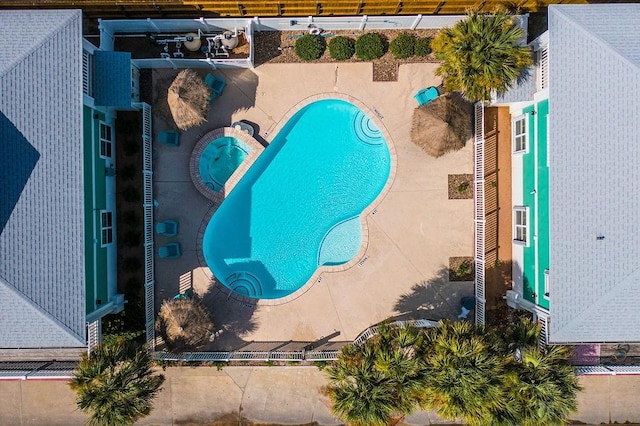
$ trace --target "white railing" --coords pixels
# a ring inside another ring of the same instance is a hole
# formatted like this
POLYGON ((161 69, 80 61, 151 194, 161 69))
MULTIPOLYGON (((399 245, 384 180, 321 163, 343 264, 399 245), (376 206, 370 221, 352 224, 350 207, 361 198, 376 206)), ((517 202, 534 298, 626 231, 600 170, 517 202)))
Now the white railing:
MULTIPOLYGON (((340 351, 335 349, 330 350, 309 350, 287 351, 241 351, 191 352, 176 353, 166 352, 154 352, 154 359, 161 361, 208 361, 219 362, 242 361, 284 361, 297 362, 332 361, 337 359, 340 351)), ((405 325, 409 325, 418 328, 430 328, 438 326, 438 322, 424 319, 419 320, 399 321, 388 323, 393 327, 400 327, 405 325)), ((361 345, 367 340, 376 335, 379 326, 374 326, 368 328, 353 341, 353 345, 361 345)), ((349 342, 340 342, 346 345, 349 342)))
POLYGON ((474 254, 475 272, 475 277, 474 281, 476 305, 475 310, 475 321, 476 325, 481 325, 485 324, 486 299, 485 292, 485 228, 484 169, 484 105, 481 101, 474 105, 474 118, 475 122, 474 141, 474 222, 475 244, 474 254))
MULTIPOLYGON (((418 328, 430 328, 438 326, 438 322, 424 319, 419 320, 397 321, 388 324, 394 327, 400 327, 408 325, 418 328)), ((367 329, 362 333, 354 340, 353 344, 359 346, 369 339, 377 334, 379 326, 372 326, 367 329)))
POLYGON ((100 343, 101 325, 101 320, 99 319, 87 324, 87 352, 90 353, 100 343))
POLYGON ((152 115, 151 106, 145 103, 134 104, 142 110, 143 126, 142 130, 143 160, 142 168, 143 178, 144 244, 144 272, 145 306, 145 318, 146 338, 148 350, 155 351, 155 322, 154 301, 155 295, 154 288, 155 282, 154 269, 153 210, 154 206, 153 197, 153 186, 152 177, 153 173, 152 148, 152 115))
POLYGON ((576 374, 581 375, 640 375, 640 365, 597 365, 593 366, 576 366, 576 374))

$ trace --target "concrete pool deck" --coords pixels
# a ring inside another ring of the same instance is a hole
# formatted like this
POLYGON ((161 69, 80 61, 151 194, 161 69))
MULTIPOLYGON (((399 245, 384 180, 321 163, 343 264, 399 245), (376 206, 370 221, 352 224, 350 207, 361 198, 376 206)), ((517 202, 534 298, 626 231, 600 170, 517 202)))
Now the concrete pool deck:
MULTIPOLYGON (((183 255, 177 260, 156 259, 156 311, 162 301, 191 286, 201 295, 212 314, 216 326, 225 330, 207 349, 237 349, 251 342, 312 342, 331 336, 332 341, 350 341, 369 326, 391 317, 402 319, 425 318, 430 319, 455 318, 459 311, 459 299, 473 294, 472 282, 448 282, 447 269, 449 256, 473 256, 473 200, 448 200, 447 174, 472 173, 472 143, 461 150, 434 160, 409 141, 413 109, 417 106, 413 95, 422 88, 440 84, 433 74, 436 64, 401 64, 398 82, 372 82, 371 63, 343 64, 267 64, 252 70, 217 70, 228 82, 222 96, 213 101, 207 124, 183 133, 180 147, 167 147, 154 143, 154 197, 158 203, 154 220, 174 219, 180 221, 180 233, 171 239, 156 235, 156 247, 173 240, 181 243, 183 255), (189 175, 189 161, 194 144, 206 132, 242 120, 254 123, 258 142, 269 143, 272 131, 292 107, 311 96, 332 92, 352 96, 376 112, 389 133, 397 153, 397 172, 389 191, 374 211, 367 216, 368 246, 362 263, 345 271, 322 273, 322 280, 296 299, 274 306, 251 306, 234 300, 211 284, 207 268, 202 267, 197 254, 198 236, 205 225, 202 220, 216 205, 196 191, 189 175)), ((165 83, 176 73, 171 70, 154 70, 154 83, 165 83)), ((154 114, 154 134, 168 127, 154 114)))

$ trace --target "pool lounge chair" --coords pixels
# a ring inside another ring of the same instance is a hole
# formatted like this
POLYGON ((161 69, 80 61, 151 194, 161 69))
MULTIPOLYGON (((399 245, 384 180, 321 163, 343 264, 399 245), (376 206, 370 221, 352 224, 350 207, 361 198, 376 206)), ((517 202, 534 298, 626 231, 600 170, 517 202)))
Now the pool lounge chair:
POLYGON ((166 221, 156 223, 156 228, 155 226, 156 233, 168 237, 173 237, 177 235, 178 231, 178 222, 173 220, 164 220, 166 221))
POLYGON ((436 87, 432 86, 427 88, 419 90, 414 97, 418 103, 418 105, 423 105, 427 104, 438 97, 439 93, 436 87))
POLYGON ((159 132, 158 137, 158 141, 163 144, 169 146, 174 146, 176 147, 180 145, 180 139, 181 133, 176 131, 170 130, 167 130, 159 132))
POLYGON ((158 252, 159 257, 165 259, 178 259, 181 255, 181 248, 179 243, 168 243, 163 246, 159 247, 158 252))
POLYGON ((211 89, 212 94, 213 98, 221 95, 227 83, 222 77, 208 73, 204 80, 205 84, 211 89))

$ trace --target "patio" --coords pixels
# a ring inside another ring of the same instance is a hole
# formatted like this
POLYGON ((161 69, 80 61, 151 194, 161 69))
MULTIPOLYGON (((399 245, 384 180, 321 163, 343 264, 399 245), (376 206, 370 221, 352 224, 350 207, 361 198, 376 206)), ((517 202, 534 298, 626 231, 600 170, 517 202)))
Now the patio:
MULTIPOLYGON (((183 133, 179 147, 168 147, 154 142, 154 197, 157 202, 154 221, 177 220, 180 224, 179 235, 169 238, 156 234, 156 248, 170 241, 180 241, 183 255, 177 259, 161 259, 156 255, 156 313, 163 300, 192 287, 209 309, 217 329, 224 330, 206 349, 213 350, 239 349, 251 342, 282 342, 351 341, 367 327, 391 317, 398 319, 455 319, 460 310, 459 299, 473 294, 473 282, 449 282, 447 265, 449 256, 471 256, 473 248, 473 200, 449 200, 447 193, 447 174, 472 173, 472 146, 470 142, 461 150, 436 159, 431 158, 410 142, 411 116, 416 104, 413 95, 422 88, 440 84, 433 74, 435 64, 405 64, 400 66, 398 82, 371 82, 371 63, 322 64, 265 64, 253 70, 232 69, 216 70, 228 83, 222 95, 212 103, 207 124, 183 133), (209 271, 199 259, 197 248, 209 214, 216 206, 197 191, 189 176, 189 160, 196 141, 207 132, 239 120, 254 123, 256 139, 265 145, 271 140, 271 131, 292 107, 312 95, 335 92, 353 96, 375 111, 389 132, 397 154, 397 171, 389 192, 367 218, 369 230, 366 254, 356 266, 341 272, 324 272, 321 279, 295 300, 277 305, 252 305, 236 301, 211 283, 209 271)), ((172 70, 153 70, 155 96, 163 96, 158 87, 168 85, 177 72, 172 70)), ((154 134, 169 127, 161 111, 154 110, 154 134)))

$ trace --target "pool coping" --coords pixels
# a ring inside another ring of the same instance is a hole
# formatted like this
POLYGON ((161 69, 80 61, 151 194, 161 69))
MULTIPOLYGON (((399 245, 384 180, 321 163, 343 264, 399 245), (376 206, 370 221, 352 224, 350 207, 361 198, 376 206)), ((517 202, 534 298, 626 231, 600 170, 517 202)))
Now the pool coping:
POLYGON ((198 141, 193 148, 189 164, 189 170, 192 182, 198 191, 208 199, 216 203, 221 203, 232 190, 265 149, 256 139, 244 131, 238 130, 232 127, 221 127, 213 130, 203 135, 198 141), (202 153, 212 140, 223 137, 234 137, 247 145, 251 150, 228 179, 220 191, 216 191, 206 186, 200 176, 199 167, 199 161, 202 153))
MULTIPOLYGON (((273 139, 273 135, 277 135, 293 116, 304 107, 316 101, 327 99, 337 99, 346 101, 351 103, 367 114, 375 123, 385 139, 390 156, 390 166, 389 177, 378 195, 359 215, 360 223, 362 230, 362 240, 359 252, 348 262, 342 265, 324 266, 319 266, 311 277, 296 291, 284 297, 273 299, 257 299, 246 297, 236 293, 217 280, 205 261, 202 248, 203 237, 208 223, 220 204, 256 160, 259 154, 248 163, 249 155, 226 183, 233 181, 229 191, 225 183, 225 190, 219 192, 220 196, 214 199, 202 193, 214 203, 202 220, 198 233, 196 243, 196 252, 200 265, 213 284, 213 288, 226 295, 228 299, 233 299, 246 306, 275 306, 285 304, 298 298, 308 291, 314 284, 322 282, 324 273, 343 272, 356 266, 362 266, 367 259, 365 255, 368 248, 369 238, 368 216, 376 214, 378 206, 389 192, 395 180, 397 169, 397 154, 394 142, 382 120, 382 116, 374 109, 370 108, 360 100, 350 95, 337 92, 324 92, 307 97, 289 109, 269 132, 263 135, 269 144, 273 139)), ((200 179, 201 186, 209 192, 214 192, 203 184, 198 175, 198 179, 193 179, 193 168, 190 162, 190 170, 194 184, 200 179)), ((235 133, 227 135, 236 137, 237 133, 244 133, 245 137, 256 140, 247 134, 225 126, 224 130, 230 129, 235 133)), ((201 141, 208 135, 222 129, 217 129, 202 136, 201 141)), ((261 144, 260 154, 265 149, 261 144)), ((253 148, 250 156, 254 154, 253 145, 249 145, 253 148)), ((237 137, 243 141, 246 139, 237 137)), ((199 142, 194 151, 198 148, 199 142)))

